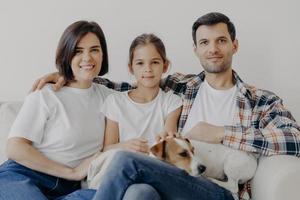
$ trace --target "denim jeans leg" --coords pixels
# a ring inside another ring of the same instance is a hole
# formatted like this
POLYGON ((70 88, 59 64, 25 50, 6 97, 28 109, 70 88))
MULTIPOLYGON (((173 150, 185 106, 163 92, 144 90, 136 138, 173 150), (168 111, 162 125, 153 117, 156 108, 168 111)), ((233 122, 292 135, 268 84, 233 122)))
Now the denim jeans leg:
POLYGON ((44 200, 53 199, 59 196, 67 194, 76 190, 80 188, 80 185, 78 181, 70 181, 62 179, 42 173, 36 171, 28 168, 19 164, 12 160, 8 160, 0 166, 0 200, 17 200, 21 199, 44 200))
POLYGON ((62 197, 60 197, 54 200, 91 200, 96 192, 96 190, 92 189, 81 189, 79 190, 78 190, 67 195, 62 197))
POLYGON ((46 196, 42 193, 40 189, 33 183, 29 177, 23 174, 18 172, 19 171, 25 172, 21 170, 23 169, 18 169, 17 165, 14 165, 13 161, 8 160, 3 164, 0 167, 0 199, 3 200, 21 200, 25 199, 40 200, 47 200, 46 196), (10 169, 14 168, 14 170, 10 169))
POLYGON ((233 200, 231 193, 217 185, 206 179, 201 177, 193 177, 189 175, 184 171, 178 168, 153 158, 140 154, 129 152, 118 152, 115 156, 104 176, 102 181, 94 197, 94 200, 121 200, 129 186, 136 183, 145 183, 150 185, 158 191, 162 199, 169 200, 180 200, 184 199, 195 200, 233 200))
POLYGON ((149 184, 145 184, 139 183, 141 184, 134 184, 128 187, 123 198, 123 200, 161 200, 159 193, 150 185, 149 184))

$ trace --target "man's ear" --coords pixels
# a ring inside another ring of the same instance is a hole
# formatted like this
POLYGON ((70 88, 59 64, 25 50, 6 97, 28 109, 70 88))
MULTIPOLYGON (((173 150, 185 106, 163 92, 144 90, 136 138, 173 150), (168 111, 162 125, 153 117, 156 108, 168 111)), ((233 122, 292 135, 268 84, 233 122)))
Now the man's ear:
POLYGON ((239 44, 237 39, 236 38, 233 42, 233 51, 235 54, 238 50, 239 44))
POLYGON ((193 43, 193 50, 195 55, 197 56, 197 47, 195 43, 193 43))
POLYGON ((156 156, 158 158, 162 160, 164 160, 166 156, 165 151, 166 145, 166 141, 164 140, 162 141, 161 141, 153 146, 152 146, 150 150, 152 154, 156 156))

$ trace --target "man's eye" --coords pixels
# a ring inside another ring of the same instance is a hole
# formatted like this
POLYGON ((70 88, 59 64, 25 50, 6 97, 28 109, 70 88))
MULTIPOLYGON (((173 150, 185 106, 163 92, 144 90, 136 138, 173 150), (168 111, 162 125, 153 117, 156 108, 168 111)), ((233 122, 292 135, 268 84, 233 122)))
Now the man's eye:
POLYGON ((203 45, 207 45, 209 43, 206 41, 202 41, 198 44, 203 45))
POLYGON ((184 152, 180 152, 179 155, 182 157, 188 157, 188 152, 186 151, 182 151, 184 152))
POLYGON ((220 38, 219 43, 225 43, 227 41, 225 39, 221 39, 220 38))

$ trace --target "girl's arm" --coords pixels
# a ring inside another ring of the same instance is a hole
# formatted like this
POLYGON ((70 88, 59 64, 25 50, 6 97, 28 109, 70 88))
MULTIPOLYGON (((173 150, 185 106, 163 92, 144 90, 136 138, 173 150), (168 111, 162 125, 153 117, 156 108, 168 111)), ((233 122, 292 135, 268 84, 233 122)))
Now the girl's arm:
POLYGON ((148 153, 149 152, 148 141, 144 139, 140 138, 132 139, 127 141, 121 142, 119 142, 119 130, 118 123, 107 118, 106 119, 106 124, 104 142, 104 146, 103 151, 106 151, 112 149, 116 149, 116 148, 128 150, 138 152, 144 153, 148 153))
POLYGON ((15 161, 24 166, 37 171, 50 175, 70 180, 80 180, 86 176, 81 172, 82 176, 76 169, 71 168, 49 159, 36 149, 32 145, 31 141, 24 138, 16 137, 8 139, 6 149, 7 157, 15 161))
POLYGON ((167 137, 168 136, 175 137, 173 136, 178 136, 177 131, 177 127, 178 123, 182 108, 182 106, 173 111, 168 115, 166 119, 164 128, 163 132, 159 133, 159 135, 157 135, 156 140, 158 141, 167 137))
POLYGON ((170 113, 167 117, 165 123, 165 129, 164 131, 168 133, 170 132, 171 133, 176 133, 177 131, 177 127, 180 114, 181 114, 182 106, 178 108, 170 113))

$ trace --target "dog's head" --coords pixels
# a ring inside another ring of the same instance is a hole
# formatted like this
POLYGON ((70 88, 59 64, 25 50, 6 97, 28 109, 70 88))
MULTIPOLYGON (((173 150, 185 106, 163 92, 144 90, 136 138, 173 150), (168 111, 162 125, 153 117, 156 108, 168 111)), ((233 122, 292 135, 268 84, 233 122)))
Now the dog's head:
POLYGON ((194 147, 193 147, 188 139, 184 138, 176 137, 178 138, 167 138, 159 142, 153 146, 150 150, 153 155, 160 159, 176 166, 186 171, 191 175, 194 176, 198 176, 202 174, 206 169, 206 165, 205 167, 202 163, 201 165, 201 160, 195 157, 194 154, 194 147))

